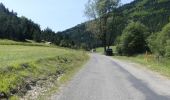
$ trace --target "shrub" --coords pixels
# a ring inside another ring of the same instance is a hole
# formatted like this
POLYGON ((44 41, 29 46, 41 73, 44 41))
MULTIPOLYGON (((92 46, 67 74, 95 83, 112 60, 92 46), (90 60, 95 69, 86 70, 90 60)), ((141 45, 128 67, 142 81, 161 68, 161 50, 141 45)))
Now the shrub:
POLYGON ((149 47, 153 53, 156 53, 160 55, 161 56, 165 56, 163 57, 167 56, 165 57, 170 57, 170 23, 166 25, 162 30, 162 31, 156 34, 151 35, 148 40, 149 42, 148 41, 149 47))
POLYGON ((117 52, 122 55, 130 56, 136 54, 145 52, 147 49, 148 51, 148 49, 147 45, 146 40, 145 40, 148 35, 148 31, 147 27, 146 27, 142 24, 139 22, 131 22, 123 31, 122 37, 121 35, 118 45, 117 43, 117 52))

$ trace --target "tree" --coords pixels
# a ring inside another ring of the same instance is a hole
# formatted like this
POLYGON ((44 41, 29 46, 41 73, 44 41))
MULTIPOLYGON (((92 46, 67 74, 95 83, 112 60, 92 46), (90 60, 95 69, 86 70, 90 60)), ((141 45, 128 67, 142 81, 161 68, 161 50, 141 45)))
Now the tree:
POLYGON ((118 43, 120 44, 117 44, 117 49, 119 54, 120 53, 123 55, 129 56, 140 53, 144 53, 147 49, 148 51, 147 42, 146 44, 146 39, 148 35, 148 30, 144 25, 139 22, 131 22, 124 30, 122 36, 121 35, 120 39, 118 43))
POLYGON ((42 40, 50 42, 54 42, 55 35, 56 35, 54 31, 53 33, 53 30, 47 27, 46 29, 42 31, 41 38, 42 40))
POLYGON ((92 26, 95 26, 95 28, 92 28, 92 33, 96 27, 99 31, 96 31, 100 34, 98 34, 102 42, 104 47, 104 51, 106 52, 106 47, 107 43, 106 40, 107 34, 106 36, 107 32, 107 21, 109 17, 109 15, 114 9, 115 8, 118 6, 120 0, 89 0, 87 4, 86 3, 85 15, 87 15, 90 19, 91 20, 96 22, 93 22, 92 26))
POLYGON ((125 26, 124 23, 126 23, 126 20, 124 19, 124 15, 116 9, 115 9, 113 13, 111 13, 109 19, 108 17, 107 26, 107 35, 106 39, 107 37, 106 41, 107 39, 107 45, 109 49, 111 45, 115 44, 116 38, 117 37, 122 34, 122 32, 125 26))

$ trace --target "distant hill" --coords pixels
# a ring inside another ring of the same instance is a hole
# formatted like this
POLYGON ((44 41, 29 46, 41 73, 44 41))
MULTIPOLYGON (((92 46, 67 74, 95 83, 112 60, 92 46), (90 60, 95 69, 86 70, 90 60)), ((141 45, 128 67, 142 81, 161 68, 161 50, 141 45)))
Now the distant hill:
POLYGON ((100 46, 101 44, 101 42, 100 41, 95 39, 93 35, 94 34, 89 33, 91 32, 86 31, 86 27, 85 23, 81 23, 83 24, 80 24, 72 28, 66 30, 62 32, 57 33, 60 34, 63 36, 64 40, 68 40, 73 42, 74 44, 72 45, 76 47, 74 48, 81 48, 85 49, 94 48, 94 44, 96 46, 100 46))

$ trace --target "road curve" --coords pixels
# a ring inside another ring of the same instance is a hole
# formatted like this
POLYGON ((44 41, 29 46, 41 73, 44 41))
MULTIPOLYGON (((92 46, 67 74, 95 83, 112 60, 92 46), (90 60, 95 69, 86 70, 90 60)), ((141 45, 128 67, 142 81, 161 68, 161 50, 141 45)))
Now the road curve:
POLYGON ((61 90, 61 92, 52 97, 52 100, 170 100, 170 80, 167 79, 155 73, 139 67, 139 65, 134 63, 122 61, 110 58, 103 55, 95 54, 91 54, 91 58, 90 60, 81 71, 77 74, 75 76, 71 82, 61 90))

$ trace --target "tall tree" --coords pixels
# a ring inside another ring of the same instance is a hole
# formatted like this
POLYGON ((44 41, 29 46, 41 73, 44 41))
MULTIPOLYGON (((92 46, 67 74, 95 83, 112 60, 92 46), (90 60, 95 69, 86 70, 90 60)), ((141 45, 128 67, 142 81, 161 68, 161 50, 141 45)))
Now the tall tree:
MULTIPOLYGON (((116 8, 118 5, 120 0, 89 0, 87 4, 86 3, 85 15, 86 15, 91 19, 89 20, 96 21, 92 24, 98 24, 96 25, 89 25, 91 26, 95 26, 95 28, 96 28, 100 31, 96 31, 100 34, 96 34, 100 36, 100 40, 101 38, 103 45, 105 53, 106 51, 106 44, 107 46, 106 38, 107 34, 106 36, 107 32, 107 21, 110 13, 113 12, 114 8, 116 8)), ((95 30, 93 27, 92 29, 92 33, 94 29, 95 30)))

